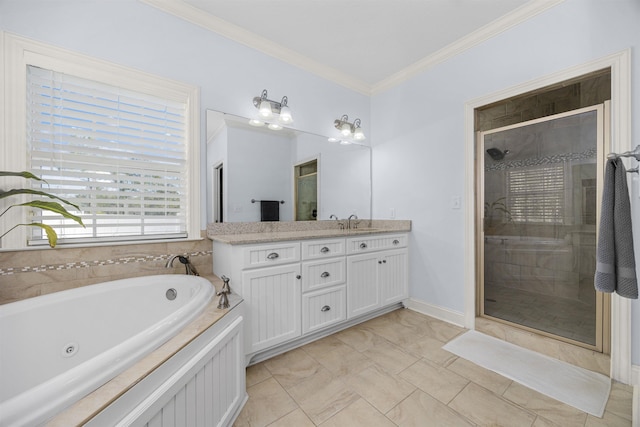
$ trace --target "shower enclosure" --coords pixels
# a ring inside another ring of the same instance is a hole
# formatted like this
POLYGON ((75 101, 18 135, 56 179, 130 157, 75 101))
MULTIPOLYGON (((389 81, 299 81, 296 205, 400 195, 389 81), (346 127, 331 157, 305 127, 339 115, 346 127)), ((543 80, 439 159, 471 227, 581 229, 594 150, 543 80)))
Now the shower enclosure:
POLYGON ((482 213, 479 241, 480 280, 479 305, 480 315, 515 325, 599 351, 603 351, 604 296, 594 290, 593 281, 595 269, 596 229, 599 207, 597 202, 601 184, 604 139, 607 132, 605 120, 605 105, 600 105, 479 133, 479 208, 482 213))

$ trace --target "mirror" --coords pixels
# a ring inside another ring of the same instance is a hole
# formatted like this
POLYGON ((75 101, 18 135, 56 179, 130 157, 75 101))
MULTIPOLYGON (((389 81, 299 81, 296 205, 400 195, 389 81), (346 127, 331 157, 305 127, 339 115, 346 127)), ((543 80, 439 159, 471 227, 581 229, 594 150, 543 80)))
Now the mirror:
POLYGON ((308 220, 328 220, 332 214, 342 219, 354 214, 363 219, 371 219, 371 150, 369 146, 328 141, 328 137, 288 128, 273 131, 264 126, 258 127, 249 125, 250 119, 212 110, 207 110, 207 222, 256 222, 269 217, 269 212, 264 213, 263 209, 276 209, 278 221, 308 220), (273 201, 266 208, 260 201, 273 201))

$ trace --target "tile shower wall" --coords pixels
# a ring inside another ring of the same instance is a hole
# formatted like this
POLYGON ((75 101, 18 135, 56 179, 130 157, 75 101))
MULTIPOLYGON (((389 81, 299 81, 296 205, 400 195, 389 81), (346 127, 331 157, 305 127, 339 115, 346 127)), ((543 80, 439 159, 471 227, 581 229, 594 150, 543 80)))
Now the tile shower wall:
POLYGON ((203 240, 162 243, 146 243, 95 247, 50 249, 0 252, 0 304, 7 303, 50 293, 107 281, 139 276, 173 273, 184 273, 184 266, 176 260, 171 270, 164 267, 171 254, 187 255, 200 274, 204 276, 212 274, 212 259, 211 242, 202 231, 203 240))

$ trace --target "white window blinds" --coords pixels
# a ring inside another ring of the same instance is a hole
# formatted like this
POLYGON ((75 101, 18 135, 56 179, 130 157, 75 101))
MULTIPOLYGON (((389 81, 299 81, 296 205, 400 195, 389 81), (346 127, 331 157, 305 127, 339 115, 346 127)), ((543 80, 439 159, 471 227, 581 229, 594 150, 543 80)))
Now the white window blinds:
MULTIPOLYGON (((27 126, 31 171, 48 182, 38 187, 80 206, 80 212, 73 212, 82 218, 86 228, 49 212, 37 212, 34 219, 52 226, 58 234, 60 243, 66 242, 185 237, 187 233, 188 181, 187 171, 186 104, 131 91, 49 70, 27 66, 27 126)), ((30 241, 37 244, 44 237, 35 233, 30 241)))
POLYGON ((534 168, 514 169, 507 172, 508 207, 513 221, 518 222, 548 223, 563 224, 565 205, 565 197, 564 193, 565 185, 564 166, 561 164, 534 168))

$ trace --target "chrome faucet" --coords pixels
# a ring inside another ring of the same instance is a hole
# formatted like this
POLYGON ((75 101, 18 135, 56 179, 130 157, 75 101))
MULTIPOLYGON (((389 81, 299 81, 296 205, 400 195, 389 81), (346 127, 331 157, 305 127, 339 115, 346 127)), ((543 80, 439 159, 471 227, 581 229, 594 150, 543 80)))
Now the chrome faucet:
POLYGON ((178 258, 180 262, 185 265, 185 274, 199 276, 199 273, 190 261, 189 258, 181 255, 172 255, 168 260, 164 268, 173 268, 173 263, 176 258, 178 258))
MULTIPOLYGON (((356 214, 353 214, 349 216, 348 221, 347 228, 350 229, 351 229, 351 220, 353 219, 358 220, 358 218, 356 214)), ((355 222, 355 227, 353 228, 357 228, 357 226, 358 222, 355 222)))
POLYGON ((344 228, 344 223, 340 221, 336 215, 332 214, 333 215, 330 215, 329 219, 335 219, 338 223, 340 229, 343 230, 344 228))

